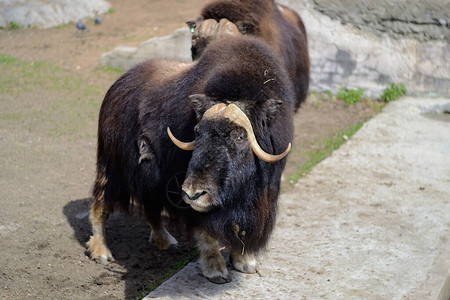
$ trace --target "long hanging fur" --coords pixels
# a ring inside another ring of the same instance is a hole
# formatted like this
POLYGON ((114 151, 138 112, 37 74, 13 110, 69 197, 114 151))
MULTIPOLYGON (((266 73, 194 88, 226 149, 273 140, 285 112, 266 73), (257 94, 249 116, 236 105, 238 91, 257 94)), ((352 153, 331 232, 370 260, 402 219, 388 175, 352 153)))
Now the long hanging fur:
POLYGON ((274 226, 281 174, 286 160, 271 164, 265 163, 252 155, 246 162, 246 170, 229 169, 229 178, 240 171, 247 174, 242 182, 233 181, 226 184, 221 196, 223 203, 219 209, 206 213, 176 208, 167 200, 166 187, 168 180, 178 173, 188 172, 190 160, 195 153, 180 150, 168 138, 165 128, 169 127, 180 140, 189 141, 194 139, 194 129, 204 111, 215 103, 239 102, 255 127, 255 134, 262 148, 271 153, 281 153, 292 139, 293 132, 292 117, 295 103, 292 83, 272 49, 256 38, 244 36, 217 40, 211 43, 197 62, 189 64, 165 60, 152 60, 141 64, 124 74, 107 92, 100 111, 98 134, 97 168, 98 178, 94 186, 94 198, 105 204, 105 215, 117 207, 127 210, 132 200, 144 209, 146 216, 156 224, 162 209, 166 208, 175 219, 182 220, 192 228, 203 228, 224 244, 239 252, 245 242, 246 249, 256 252, 264 248, 274 226), (203 94, 210 100, 200 103, 197 113, 188 97, 194 94, 203 94), (275 114, 267 105, 271 99, 278 99, 282 104, 275 114))

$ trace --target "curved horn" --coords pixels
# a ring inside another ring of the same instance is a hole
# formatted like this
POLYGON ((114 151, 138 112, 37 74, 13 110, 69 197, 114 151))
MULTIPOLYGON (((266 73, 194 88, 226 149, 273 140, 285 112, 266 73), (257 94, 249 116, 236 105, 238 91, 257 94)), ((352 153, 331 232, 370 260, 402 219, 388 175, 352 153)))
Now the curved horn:
POLYGON ((218 114, 219 113, 225 109, 227 105, 224 103, 220 103, 210 107, 207 111, 206 109, 205 113, 204 113, 202 118, 206 118, 211 117, 218 114))
POLYGON ((219 22, 218 24, 217 33, 218 36, 231 35, 241 35, 236 25, 227 19, 226 18, 222 18, 219 22))
MULTIPOLYGON (((195 140, 191 142, 183 142, 177 139, 172 133, 169 127, 167 127, 167 132, 169 137, 174 144, 181 149, 186 151, 190 151, 194 150, 195 146, 195 140)), ((215 115, 221 111, 226 107, 226 104, 222 103, 220 103, 213 106, 205 112, 203 117, 209 117, 215 115)))
POLYGON ((167 127, 167 132, 169 137, 174 144, 179 148, 186 151, 190 151, 194 150, 195 145, 195 141, 189 142, 183 142, 174 137, 169 127, 167 127))
POLYGON ((278 161, 285 157, 289 152, 291 148, 291 143, 289 143, 286 150, 282 153, 277 155, 273 155, 266 152, 260 147, 257 141, 250 121, 243 111, 239 107, 234 104, 231 104, 227 106, 224 116, 237 124, 242 127, 246 130, 249 142, 252 150, 257 157, 264 161, 269 163, 273 163, 278 161))

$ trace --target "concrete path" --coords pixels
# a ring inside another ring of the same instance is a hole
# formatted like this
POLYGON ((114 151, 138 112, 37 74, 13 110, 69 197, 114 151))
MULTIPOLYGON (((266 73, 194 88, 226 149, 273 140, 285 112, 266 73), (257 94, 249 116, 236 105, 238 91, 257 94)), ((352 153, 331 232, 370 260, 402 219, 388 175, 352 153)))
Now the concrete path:
POLYGON ((444 120, 426 116, 426 112, 450 111, 450 99, 433 99, 405 98, 389 104, 378 116, 368 122, 344 145, 316 167, 296 185, 296 193, 281 195, 278 223, 267 252, 260 259, 260 274, 252 275, 231 271, 233 281, 229 284, 215 285, 203 278, 196 262, 190 264, 145 298, 184 299, 424 299, 450 299, 450 162, 450 118, 448 114, 440 115, 444 120))

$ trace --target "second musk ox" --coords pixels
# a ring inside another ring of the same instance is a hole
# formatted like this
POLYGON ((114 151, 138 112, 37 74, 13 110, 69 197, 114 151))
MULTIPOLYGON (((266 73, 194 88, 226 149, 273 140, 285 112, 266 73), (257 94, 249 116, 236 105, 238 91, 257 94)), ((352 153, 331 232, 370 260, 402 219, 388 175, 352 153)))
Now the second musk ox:
POLYGON ((201 16, 196 20, 186 22, 193 32, 191 52, 194 60, 199 58, 210 41, 225 36, 242 34, 255 36, 267 43, 282 60, 290 78, 293 82, 296 95, 295 109, 297 110, 308 94, 310 66, 307 42, 307 34, 301 18, 295 11, 286 6, 277 4, 272 0, 214 0, 204 6, 201 12, 201 16))
POLYGON ((257 263, 255 257, 266 245, 275 223, 281 175, 293 135, 293 121, 294 99, 291 81, 271 49, 257 39, 249 37, 222 38, 211 43, 197 62, 187 64, 168 60, 151 60, 130 70, 114 83, 107 93, 100 109, 98 133, 97 172, 93 192, 94 201, 90 216, 93 234, 87 244, 92 258, 105 262, 114 259, 105 242, 106 220, 115 209, 128 210, 134 204, 141 208, 152 229, 151 239, 161 250, 178 243, 164 227, 161 221, 161 212, 166 209, 172 220, 183 223, 195 236, 200 253, 199 260, 204 276, 214 283, 224 283, 230 280, 224 257, 219 250, 220 246, 228 247, 235 269, 248 273, 256 272, 257 263), (174 180, 183 183, 179 190, 169 187, 174 180))

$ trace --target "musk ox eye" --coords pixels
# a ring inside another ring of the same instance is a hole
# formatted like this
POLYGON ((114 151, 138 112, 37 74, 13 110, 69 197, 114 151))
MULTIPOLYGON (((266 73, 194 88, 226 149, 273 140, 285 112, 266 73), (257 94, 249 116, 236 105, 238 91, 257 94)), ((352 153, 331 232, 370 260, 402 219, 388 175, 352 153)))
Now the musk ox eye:
POLYGON ((239 143, 240 143, 244 140, 244 136, 243 135, 239 135, 236 137, 236 141, 239 143))

